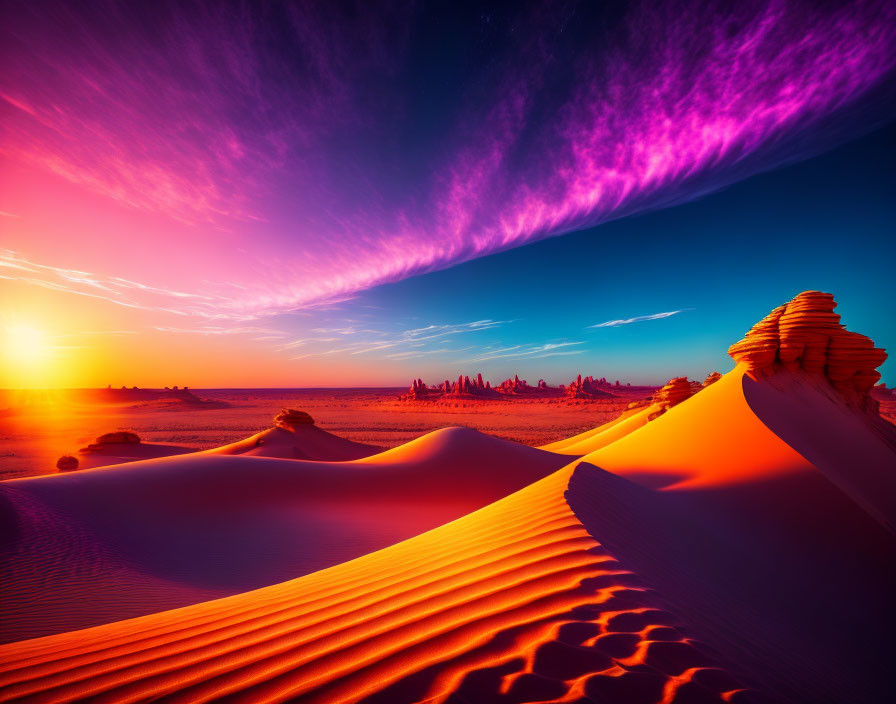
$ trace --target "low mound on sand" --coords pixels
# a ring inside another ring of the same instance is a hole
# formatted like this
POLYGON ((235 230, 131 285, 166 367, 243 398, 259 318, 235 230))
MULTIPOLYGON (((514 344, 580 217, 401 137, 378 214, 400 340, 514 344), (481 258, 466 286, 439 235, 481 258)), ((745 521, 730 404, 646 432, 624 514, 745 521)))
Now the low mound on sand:
POLYGON ((142 460, 180 455, 195 452, 193 448, 176 445, 160 443, 144 443, 106 443, 99 447, 95 447, 85 453, 83 449, 79 454, 79 469, 86 469, 114 465, 142 460))
POLYGON ((0 635, 7 641, 75 629, 193 603, 267 585, 333 565, 412 536, 463 515, 543 477, 568 462, 567 458, 463 429, 448 429, 425 436, 406 447, 353 463, 308 462, 204 453, 137 462, 112 468, 7 481, 0 484, 0 502, 6 526, 2 533, 3 602, 0 606, 0 635))
POLYGON ((79 457, 75 466, 65 470, 57 465, 60 471, 71 471, 77 469, 86 469, 125 463, 140 460, 178 455, 194 452, 191 448, 167 444, 143 443, 138 435, 131 431, 113 431, 99 436, 94 442, 79 450, 79 457))
POLYGON ((206 451, 206 453, 323 461, 347 461, 363 458, 382 451, 381 447, 354 442, 337 436, 317 427, 309 414, 291 409, 285 409, 274 418, 274 427, 251 436, 241 441, 206 451))

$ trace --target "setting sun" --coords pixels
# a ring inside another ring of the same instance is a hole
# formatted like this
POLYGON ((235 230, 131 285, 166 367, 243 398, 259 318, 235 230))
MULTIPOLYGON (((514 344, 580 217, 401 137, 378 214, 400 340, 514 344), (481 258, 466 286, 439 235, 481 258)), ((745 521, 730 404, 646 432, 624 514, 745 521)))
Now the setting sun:
POLYGON ((48 350, 47 336, 43 330, 27 325, 12 325, 5 330, 3 346, 5 354, 9 360, 28 365, 36 364, 46 357, 48 350))

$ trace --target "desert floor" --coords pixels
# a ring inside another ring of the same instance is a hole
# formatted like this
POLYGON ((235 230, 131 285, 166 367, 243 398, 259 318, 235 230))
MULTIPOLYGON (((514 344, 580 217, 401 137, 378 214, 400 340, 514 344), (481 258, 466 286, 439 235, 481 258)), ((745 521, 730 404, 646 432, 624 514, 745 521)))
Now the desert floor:
POLYGON ((0 480, 56 472, 55 461, 64 454, 74 454, 103 433, 119 430, 135 430, 144 442, 173 444, 203 450, 234 442, 271 426, 273 417, 283 406, 310 412, 319 427, 350 440, 391 448, 433 430, 450 426, 468 426, 498 437, 537 446, 577 434, 617 417, 632 400, 650 395, 652 387, 635 387, 621 391, 618 399, 594 401, 514 398, 506 401, 400 402, 397 397, 406 389, 390 388, 368 389, 194 390, 200 398, 229 403, 229 408, 197 408, 175 402, 156 401, 148 403, 93 404, 79 403, 54 391, 4 392, 0 399, 0 480))

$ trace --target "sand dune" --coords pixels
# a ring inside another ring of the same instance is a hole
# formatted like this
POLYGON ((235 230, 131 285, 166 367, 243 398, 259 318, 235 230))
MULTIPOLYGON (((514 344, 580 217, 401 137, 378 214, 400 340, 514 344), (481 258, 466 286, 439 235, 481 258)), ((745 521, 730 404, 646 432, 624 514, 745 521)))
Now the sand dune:
POLYGON ((313 425, 303 425, 290 430, 274 427, 255 434, 243 440, 204 452, 205 453, 325 461, 345 461, 358 459, 383 451, 380 447, 355 442, 339 437, 313 425))
POLYGON ((445 429, 416 440, 412 449, 353 463, 330 463, 205 454, 170 457, 72 473, 7 481, 0 485, 0 501, 5 524, 2 553, 3 595, 0 607, 0 632, 4 641, 33 637, 122 619, 265 586, 343 562, 453 520, 535 481, 567 463, 564 457, 490 437, 469 429, 445 429))
POLYGON ((662 595, 669 610, 724 656, 744 682, 763 682, 784 701, 885 701, 888 685, 881 673, 889 667, 889 623, 896 622, 896 609, 890 595, 896 592, 896 577, 888 567, 896 554, 896 541, 860 499, 891 483, 896 454, 887 452, 870 423, 831 396, 822 404, 815 386, 797 376, 790 376, 785 399, 774 386, 757 387, 740 366, 713 385, 616 443, 586 456, 570 484, 569 502, 588 530, 662 595), (821 437, 830 437, 840 451, 824 453, 824 464, 815 465, 780 437, 801 433, 806 446, 817 447, 821 437), (856 424, 843 427, 840 412, 851 416, 856 424), (836 432, 839 427, 849 428, 849 438, 836 432))
POLYGON ((651 413, 659 409, 653 406, 646 407, 631 409, 622 413, 619 417, 607 423, 569 438, 541 446, 540 449, 561 454, 577 456, 584 456, 613 442, 646 424, 651 413))
MULTIPOLYGON (((164 696, 168 701, 201 701, 416 702, 618 701, 623 702, 783 701, 883 702, 889 694, 888 658, 896 578, 886 570, 896 552, 893 535, 827 477, 834 467, 821 471, 764 424, 751 407, 757 404, 739 367, 712 386, 628 435, 487 507, 392 547, 271 587, 176 610, 1 647, 3 697, 9 701, 137 701, 164 696)), ((454 430, 346 467, 370 475, 378 475, 389 460, 455 450, 467 441, 497 448, 496 441, 454 430)), ((455 493, 475 488, 472 474, 452 456, 455 493)))
POLYGON ((575 701, 587 696, 615 701, 637 692, 643 701, 671 701, 676 693, 700 697, 692 701, 721 701, 722 692, 738 702, 740 685, 700 645, 687 640, 636 577, 619 565, 576 519, 563 497, 571 471, 566 469, 470 516, 398 545, 313 575, 255 592, 74 634, 65 634, 1 649, 6 671, 0 679, 7 701, 70 701, 90 695, 100 701, 128 702, 163 696, 173 701, 203 702, 221 698, 273 702, 299 698, 304 702, 492 702, 528 700, 575 701))
POLYGON ((760 480, 765 477, 810 468, 811 464, 766 427, 749 406, 743 392, 744 368, 738 367, 704 390, 635 431, 584 457, 588 462, 651 487, 686 488, 715 486, 742 481, 760 480))

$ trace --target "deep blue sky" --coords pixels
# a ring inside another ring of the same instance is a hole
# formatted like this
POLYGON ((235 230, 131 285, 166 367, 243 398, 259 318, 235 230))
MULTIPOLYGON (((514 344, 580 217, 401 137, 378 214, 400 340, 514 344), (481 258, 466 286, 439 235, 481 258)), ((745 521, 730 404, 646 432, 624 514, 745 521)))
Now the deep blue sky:
MULTIPOLYGON (((561 382, 577 371, 656 383, 678 374, 700 377, 713 370, 725 371, 733 365, 725 350, 762 316, 802 290, 815 289, 834 293, 847 328, 870 336, 879 345, 896 352, 896 125, 892 125, 812 160, 749 179, 723 191, 688 204, 614 222, 378 288, 363 295, 359 303, 381 306, 370 318, 395 320, 399 326, 438 321, 459 322, 482 319, 515 320, 492 330, 475 333, 475 343, 507 346, 553 340, 585 341, 582 355, 527 359, 504 359, 458 366, 450 356, 401 364, 432 379, 481 370, 496 379, 517 371, 533 379, 540 375, 561 382), (588 331, 586 326, 610 320, 691 308, 669 318, 588 331)), ((882 369, 886 383, 896 385, 896 363, 891 358, 882 369)))

